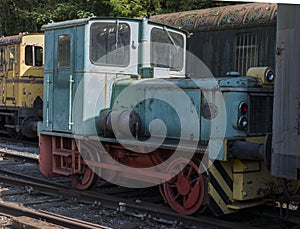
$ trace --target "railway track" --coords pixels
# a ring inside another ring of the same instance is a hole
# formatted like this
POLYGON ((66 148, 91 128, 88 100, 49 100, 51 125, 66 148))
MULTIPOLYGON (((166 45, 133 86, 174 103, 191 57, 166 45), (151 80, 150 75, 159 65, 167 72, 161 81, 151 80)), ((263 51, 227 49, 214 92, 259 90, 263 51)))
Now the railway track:
MULTIPOLYGON (((144 224, 136 221, 143 222, 147 221, 148 224, 141 228, 168 228, 172 227, 181 228, 209 228, 213 227, 218 228, 259 228, 258 224, 252 222, 244 216, 239 215, 233 216, 229 222, 226 218, 222 219, 216 218, 210 215, 192 216, 183 216, 173 212, 159 197, 158 189, 151 189, 142 191, 118 187, 117 186, 97 187, 95 191, 82 191, 74 190, 69 179, 64 177, 60 178, 46 179, 39 173, 36 155, 31 157, 22 158, 23 152, 8 153, 4 152, 5 158, 9 153, 9 158, 0 161, 0 178, 1 186, 6 185, 10 187, 19 187, 24 189, 22 195, 32 194, 45 197, 43 198, 36 197, 21 203, 22 206, 36 209, 34 212, 58 216, 60 212, 51 213, 51 205, 60 205, 57 203, 66 203, 67 207, 71 206, 75 206, 76 210, 69 209, 71 215, 77 218, 76 212, 83 213, 85 208, 89 212, 94 212, 97 218, 121 217, 125 221, 129 218, 131 219, 129 224, 137 227, 144 224)), ((270 214, 265 216, 269 225, 271 221, 276 225, 298 225, 297 217, 292 218, 292 220, 288 221, 279 220, 275 215, 270 214)), ((110 226, 114 228, 128 228, 128 226, 118 227, 121 225, 111 224, 103 224, 106 226, 110 226)), ((99 221, 92 219, 89 223, 97 225, 101 228, 99 221)), ((253 218, 258 217, 263 215, 252 214, 248 211, 247 215, 253 218)), ((48 222, 56 222, 50 220, 44 219, 48 222)), ((64 227, 64 224, 55 223, 64 227)), ((0 213, 2 211, 0 205, 0 213)), ((74 224, 71 228, 75 228, 74 224)))
POLYGON ((80 191, 74 190, 62 185, 32 177, 18 173, 1 169, 0 182, 11 185, 16 185, 26 187, 30 187, 34 190, 46 195, 60 197, 63 201, 67 198, 72 200, 72 199, 82 203, 91 204, 99 204, 104 207, 119 211, 125 214, 142 218, 150 218, 155 221, 173 224, 192 226, 196 225, 205 228, 213 226, 220 228, 240 228, 241 225, 237 223, 230 223, 230 222, 206 216, 193 217, 180 215, 171 211, 167 207, 159 206, 149 203, 139 202, 141 203, 134 203, 134 201, 93 191, 80 191))
POLYGON ((0 212, 5 215, 11 217, 15 217, 11 220, 13 221, 13 225, 17 223, 23 225, 30 225, 35 224, 36 227, 48 227, 52 226, 53 227, 58 225, 65 228, 71 228, 94 229, 108 229, 109 227, 102 226, 95 224, 78 220, 73 218, 66 217, 64 216, 42 211, 37 211, 21 206, 17 204, 7 203, 0 203, 0 212), (32 219, 36 219, 35 221, 32 219))
POLYGON ((38 147, 38 140, 37 138, 33 139, 28 139, 24 138, 20 139, 15 139, 5 136, 7 135, 1 135, 0 133, 0 144, 6 143, 19 144, 29 146, 34 146, 38 147))
POLYGON ((39 152, 38 143, 33 141, 22 141, 6 138, 1 136, 0 141, 0 156, 5 157, 12 157, 22 159, 30 160, 33 162, 38 162, 39 156, 39 152))

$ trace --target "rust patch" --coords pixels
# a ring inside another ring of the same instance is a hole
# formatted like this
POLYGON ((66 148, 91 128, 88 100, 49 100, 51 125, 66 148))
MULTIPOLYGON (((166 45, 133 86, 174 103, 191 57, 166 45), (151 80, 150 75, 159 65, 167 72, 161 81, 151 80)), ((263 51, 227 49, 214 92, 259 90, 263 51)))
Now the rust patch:
POLYGON ((259 188, 257 191, 257 195, 262 196, 267 196, 275 193, 279 193, 278 192, 281 187, 282 190, 282 187, 275 182, 268 182, 270 183, 266 183, 264 187, 259 188))
POLYGON ((191 32, 201 31, 214 28, 219 28, 232 27, 244 25, 271 23, 276 23, 277 4, 265 3, 248 3, 250 4, 245 4, 211 8, 191 11, 179 12, 167 14, 156 15, 151 17, 150 21, 156 22, 183 29, 187 30, 191 32))

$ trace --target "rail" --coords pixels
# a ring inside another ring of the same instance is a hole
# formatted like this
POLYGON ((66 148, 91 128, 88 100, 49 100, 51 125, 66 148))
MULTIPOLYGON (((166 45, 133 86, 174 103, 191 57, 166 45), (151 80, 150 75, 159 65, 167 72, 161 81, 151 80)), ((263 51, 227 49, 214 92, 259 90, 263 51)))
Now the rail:
POLYGON ((157 219, 178 221, 185 225, 201 225, 201 227, 205 227, 214 226, 222 228, 241 228, 241 223, 234 223, 208 216, 195 216, 197 217, 179 215, 168 208, 149 203, 135 203, 132 201, 122 198, 101 193, 102 192, 84 191, 79 191, 64 187, 64 186, 47 181, 6 170, 0 170, 0 182, 7 184, 18 186, 29 186, 38 191, 45 194, 62 196, 65 198, 75 198, 81 202, 92 203, 98 202, 104 207, 112 209, 118 209, 130 215, 136 215, 136 212, 142 212, 145 217, 150 216, 157 219))

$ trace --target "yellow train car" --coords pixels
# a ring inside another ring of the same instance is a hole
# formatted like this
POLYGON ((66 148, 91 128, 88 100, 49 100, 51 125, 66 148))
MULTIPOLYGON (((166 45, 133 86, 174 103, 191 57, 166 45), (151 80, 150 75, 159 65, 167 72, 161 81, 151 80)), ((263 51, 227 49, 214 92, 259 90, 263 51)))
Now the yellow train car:
POLYGON ((8 134, 10 136, 14 138, 19 138, 22 136, 29 138, 33 138, 37 137, 36 127, 38 121, 42 120, 43 94, 43 66, 44 34, 34 34, 22 33, 17 35, 4 37, 0 38, 0 133, 8 134))

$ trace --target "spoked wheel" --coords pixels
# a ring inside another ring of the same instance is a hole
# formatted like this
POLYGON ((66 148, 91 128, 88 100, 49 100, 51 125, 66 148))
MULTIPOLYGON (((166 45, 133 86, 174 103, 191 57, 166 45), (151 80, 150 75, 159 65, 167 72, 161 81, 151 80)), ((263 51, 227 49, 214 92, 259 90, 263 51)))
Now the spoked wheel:
MULTIPOLYGON (((81 190, 91 189, 92 188, 97 184, 98 180, 98 176, 88 165, 84 164, 82 164, 81 167, 81 173, 79 174, 75 174, 71 175, 71 180, 75 187, 81 190)), ((92 148, 91 148, 84 146, 80 151, 81 155, 83 153, 85 157, 80 160, 86 160, 95 161, 97 158, 96 152, 93 151, 92 148)))
POLYGON ((23 136, 24 135, 20 132, 15 131, 17 130, 11 129, 9 127, 8 131, 8 135, 9 133, 10 138, 17 140, 22 140, 23 136))
POLYGON ((207 187, 206 176, 200 172, 198 163, 194 161, 181 158, 176 160, 172 163, 170 165, 168 169, 169 174, 175 173, 181 171, 174 177, 170 180, 164 183, 164 191, 165 197, 172 208, 177 212, 184 215, 189 215, 193 214, 197 212, 201 209, 206 207, 205 199, 207 194, 207 187))
MULTIPOLYGON (((17 126, 17 120, 16 116, 8 116, 4 118, 6 119, 5 120, 4 122, 5 126, 7 125, 8 127, 6 129, 10 138, 17 140, 21 139, 22 138, 22 134, 20 130, 16 128, 17 126)), ((17 115, 16 112, 15 115, 17 115)))
POLYGON ((41 121, 41 118, 35 115, 28 115, 23 119, 21 123, 21 127, 22 133, 25 137, 30 138, 32 139, 37 137, 37 131, 36 126, 39 121, 41 121))

